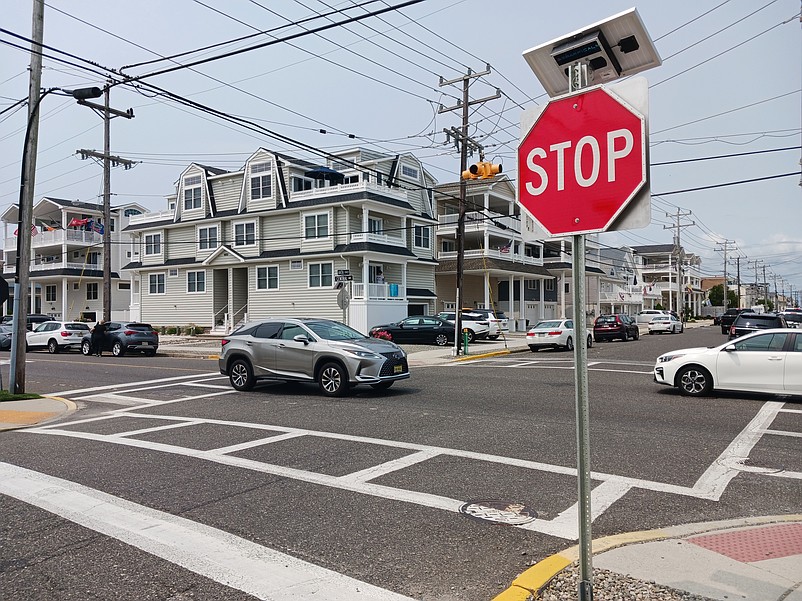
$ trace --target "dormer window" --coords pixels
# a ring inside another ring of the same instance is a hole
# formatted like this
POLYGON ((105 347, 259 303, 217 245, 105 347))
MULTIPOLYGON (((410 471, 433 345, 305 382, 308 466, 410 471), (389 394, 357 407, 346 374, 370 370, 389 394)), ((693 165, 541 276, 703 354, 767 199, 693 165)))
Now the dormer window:
POLYGON ((189 210, 201 208, 201 200, 202 196, 201 189, 201 176, 192 176, 184 179, 184 210, 189 210))
POLYGON ((250 168, 251 176, 250 183, 252 200, 272 198, 272 163, 268 162, 252 164, 250 168))
POLYGON ((407 165, 401 165, 401 174, 408 178, 417 180, 419 177, 419 173, 418 169, 412 167, 407 165))

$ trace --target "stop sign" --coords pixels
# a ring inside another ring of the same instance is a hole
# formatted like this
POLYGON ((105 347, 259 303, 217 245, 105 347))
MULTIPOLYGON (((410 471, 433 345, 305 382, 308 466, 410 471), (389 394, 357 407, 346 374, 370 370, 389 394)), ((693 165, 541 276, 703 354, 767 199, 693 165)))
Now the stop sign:
POLYGON ((604 88, 595 89, 557 99, 548 104, 519 144, 518 154, 519 202, 547 232, 554 236, 606 231, 646 182, 646 132, 644 116, 638 113, 604 88))

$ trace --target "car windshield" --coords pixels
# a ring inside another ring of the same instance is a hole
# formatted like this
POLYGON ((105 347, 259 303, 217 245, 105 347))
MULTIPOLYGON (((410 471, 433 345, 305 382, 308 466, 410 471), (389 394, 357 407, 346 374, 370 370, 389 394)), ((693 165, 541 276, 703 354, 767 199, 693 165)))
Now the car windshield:
POLYGON ((68 323, 64 324, 65 330, 76 331, 88 331, 89 329, 88 325, 81 323, 68 323))
POLYGON ((652 320, 653 324, 655 322, 666 321, 670 321, 670 318, 666 316, 657 316, 659 317, 654 317, 652 320))
POLYGON ((556 320, 558 321, 543 321, 536 324, 534 329, 551 329, 560 327, 562 321, 556 320))
POLYGON ((365 335, 339 322, 327 321, 311 321, 304 324, 321 338, 327 340, 337 341, 350 340, 361 340, 367 338, 365 335))
POLYGON ((130 323, 124 325, 125 329, 140 331, 150 331, 154 328, 149 324, 141 323, 130 323))

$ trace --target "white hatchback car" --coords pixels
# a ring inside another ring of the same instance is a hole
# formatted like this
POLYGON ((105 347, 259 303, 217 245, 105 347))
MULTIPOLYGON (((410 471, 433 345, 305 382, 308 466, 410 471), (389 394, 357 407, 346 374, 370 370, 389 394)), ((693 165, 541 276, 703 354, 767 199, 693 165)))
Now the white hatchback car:
MULTIPOLYGON (((536 352, 542 348, 555 348, 567 350, 573 350, 575 337, 573 320, 567 319, 557 319, 555 320, 545 320, 539 322, 527 332, 526 340, 529 347, 532 352, 536 352)), ((587 339, 587 348, 591 348, 593 342, 592 335, 588 332, 587 339)))
POLYGON ((779 328, 756 331, 713 348, 691 348, 669 352, 658 357, 653 372, 655 383, 677 387, 682 394, 692 396, 708 395, 713 389, 793 395, 802 395, 802 332, 796 329, 779 328))
POLYGON ((648 328, 649 334, 666 333, 674 334, 675 333, 682 333, 684 330, 684 324, 671 314, 654 317, 649 323, 648 328))
POLYGON ((37 325, 34 330, 26 333, 27 349, 42 348, 47 348, 50 353, 55 353, 73 348, 80 349, 83 337, 91 331, 87 323, 76 322, 49 321, 37 325))

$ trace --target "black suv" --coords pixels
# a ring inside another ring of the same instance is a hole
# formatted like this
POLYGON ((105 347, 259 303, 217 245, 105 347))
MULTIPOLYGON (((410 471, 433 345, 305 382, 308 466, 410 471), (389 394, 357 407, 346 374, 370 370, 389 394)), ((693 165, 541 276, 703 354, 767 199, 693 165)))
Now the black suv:
POLYGON ((747 311, 747 309, 737 308, 728 309, 725 313, 721 315, 719 322, 721 329, 722 334, 729 334, 731 326, 739 314, 747 311))
POLYGON ((639 330, 636 320, 625 314, 609 314, 607 315, 600 315, 595 321, 593 328, 593 338, 596 342, 607 341, 619 338, 624 341, 635 340, 639 340, 639 330))
POLYGON ((763 329, 778 328, 787 328, 788 326, 783 316, 775 313, 763 313, 743 312, 737 316, 729 330, 729 340, 763 329))

